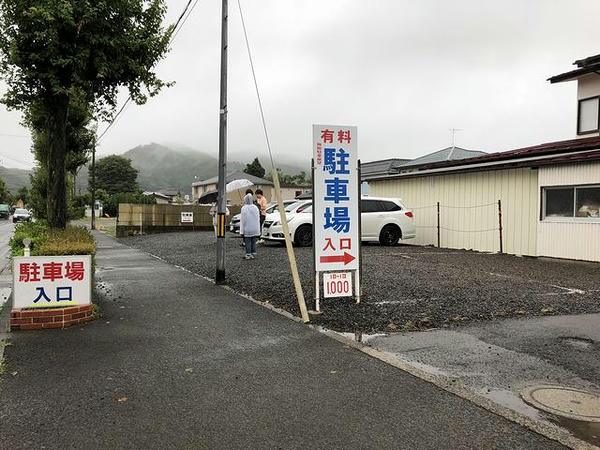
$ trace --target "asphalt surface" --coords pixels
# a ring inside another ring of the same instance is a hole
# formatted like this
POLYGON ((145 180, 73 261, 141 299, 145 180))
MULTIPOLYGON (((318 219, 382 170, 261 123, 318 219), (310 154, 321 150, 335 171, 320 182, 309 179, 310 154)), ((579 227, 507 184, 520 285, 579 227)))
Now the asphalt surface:
POLYGON ((528 387, 548 384, 576 388, 591 392, 600 392, 600 314, 585 315, 507 319, 501 321, 483 322, 454 329, 443 329, 426 332, 396 333, 366 337, 367 344, 438 377, 442 376, 453 383, 537 421, 560 426, 567 429, 572 435, 600 447, 600 424, 570 420, 535 409, 524 402, 521 397, 521 392, 528 387))
POLYGON ((122 245, 105 236, 98 236, 98 300, 103 318, 77 328, 13 333, 6 351, 6 369, 0 377, 0 448, 380 448, 435 449, 444 448, 551 449, 563 447, 425 382, 177 268, 122 245))
MULTIPOLYGON (((573 314, 600 312, 599 263, 527 258, 512 256, 402 245, 394 247, 383 247, 373 244, 363 246, 363 294, 360 305, 355 305, 349 298, 322 300, 323 315, 313 317, 312 321, 338 331, 387 332, 459 326, 476 321, 513 317, 573 314)), ((226 259, 228 284, 235 289, 299 315, 285 249, 279 244, 260 245, 257 260, 243 261, 239 238, 229 238, 226 259)), ((121 241, 213 279, 215 270, 215 237, 208 232, 162 234, 126 238, 121 241)), ((296 248, 296 256, 305 295, 309 308, 314 308, 314 290, 312 248, 296 248)))

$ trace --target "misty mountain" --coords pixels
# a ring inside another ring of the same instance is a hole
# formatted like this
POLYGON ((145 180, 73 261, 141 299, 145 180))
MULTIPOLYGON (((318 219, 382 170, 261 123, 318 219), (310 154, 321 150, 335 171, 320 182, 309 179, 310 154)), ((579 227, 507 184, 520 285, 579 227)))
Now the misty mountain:
POLYGON ((29 176, 31 171, 27 170, 12 168, 8 168, 0 166, 0 176, 4 181, 8 190, 12 193, 16 193, 18 190, 24 186, 30 189, 30 180, 29 176))
MULTIPOLYGON (((131 159, 133 165, 138 171, 138 184, 142 190, 157 191, 178 191, 189 194, 191 193, 191 185, 194 181, 198 181, 216 176, 218 163, 217 155, 211 155, 188 148, 170 144, 166 145, 152 143, 147 145, 140 145, 124 153, 123 156, 131 159)), ((268 157, 255 154, 229 156, 228 171, 243 170, 248 163, 258 156, 263 166, 268 171, 270 165, 268 157)), ((297 174, 302 170, 308 171, 308 167, 303 167, 291 163, 277 164, 285 174, 297 174)), ((87 180, 88 176, 86 168, 82 168, 78 177, 77 188, 78 192, 83 192, 87 187, 87 180)))

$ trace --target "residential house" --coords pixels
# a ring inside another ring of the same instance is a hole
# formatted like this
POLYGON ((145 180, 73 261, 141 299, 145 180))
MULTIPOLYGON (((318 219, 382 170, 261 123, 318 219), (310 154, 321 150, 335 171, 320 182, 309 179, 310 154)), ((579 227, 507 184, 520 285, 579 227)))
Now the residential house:
POLYGON ((422 164, 415 170, 403 170, 399 173, 367 177, 372 195, 402 198, 414 211, 417 228, 417 237, 412 243, 495 252, 501 250, 511 254, 600 261, 600 104, 600 55, 574 62, 578 69, 549 78, 549 82, 578 81, 576 139, 546 143, 534 146, 457 160, 452 159, 422 164))

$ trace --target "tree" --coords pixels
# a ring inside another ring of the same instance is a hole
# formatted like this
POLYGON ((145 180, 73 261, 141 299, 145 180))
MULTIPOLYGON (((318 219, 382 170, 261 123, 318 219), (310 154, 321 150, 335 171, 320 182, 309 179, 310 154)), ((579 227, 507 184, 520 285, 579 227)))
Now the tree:
POLYGON ((265 174, 265 170, 261 164, 258 158, 255 158, 252 162, 247 164, 245 170, 244 168, 244 172, 248 174, 253 175, 260 178, 264 178, 265 174))
POLYGON ((9 192, 6 188, 6 186, 4 181, 0 176, 0 203, 5 203, 9 202, 10 198, 11 197, 9 192))
POLYGON ((118 193, 127 193, 134 192, 138 189, 137 182, 138 171, 132 167, 130 159, 119 155, 110 155, 97 161, 96 166, 96 188, 105 190, 110 195, 118 193))
POLYGON ((65 228, 67 217, 66 169, 67 171, 69 112, 75 98, 82 99, 95 119, 109 119, 114 115, 119 87, 127 87, 132 101, 143 105, 149 96, 155 95, 167 84, 158 78, 153 68, 166 53, 173 28, 163 29, 162 22, 166 11, 165 0, 81 0, 59 1, 37 0, 0 0, 0 70, 8 86, 8 90, 2 100, 7 107, 35 113, 35 120, 29 121, 32 131, 42 133, 44 160, 39 162, 47 177, 47 214, 51 227, 65 228))
POLYGON ((22 200, 24 204, 27 204, 29 199, 29 191, 26 186, 22 186, 17 192, 14 196, 15 200, 22 200))

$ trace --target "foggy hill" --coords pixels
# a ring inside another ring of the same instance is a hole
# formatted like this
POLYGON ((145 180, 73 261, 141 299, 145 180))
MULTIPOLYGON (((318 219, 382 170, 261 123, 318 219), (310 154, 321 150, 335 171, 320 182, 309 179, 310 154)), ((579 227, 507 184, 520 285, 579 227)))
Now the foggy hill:
POLYGON ((27 170, 12 168, 8 168, 0 166, 0 176, 4 181, 8 190, 12 193, 16 193, 19 189, 25 186, 29 189, 30 185, 30 180, 29 175, 31 172, 27 170))

